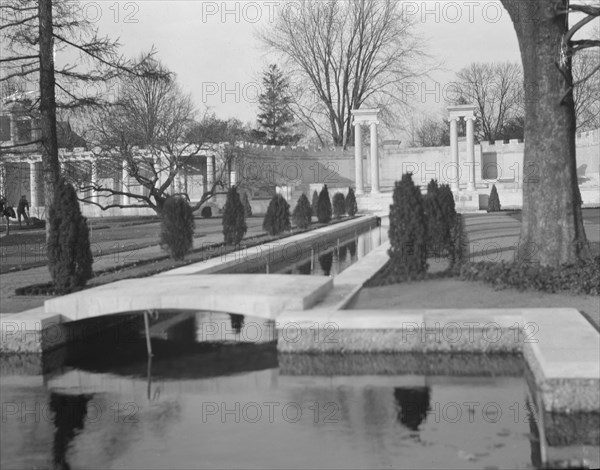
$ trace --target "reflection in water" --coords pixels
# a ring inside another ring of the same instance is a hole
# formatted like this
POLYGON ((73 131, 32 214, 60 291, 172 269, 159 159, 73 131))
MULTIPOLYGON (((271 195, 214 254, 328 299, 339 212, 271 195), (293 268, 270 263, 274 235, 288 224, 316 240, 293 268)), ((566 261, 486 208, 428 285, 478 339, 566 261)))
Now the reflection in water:
POLYGON ((262 323, 244 321, 244 317, 240 315, 233 315, 241 318, 242 329, 245 322, 251 330, 241 336, 260 335, 264 337, 265 342, 257 344, 236 343, 232 345, 227 345, 214 341, 232 339, 233 331, 229 329, 231 320, 226 313, 219 316, 220 321, 215 321, 209 313, 189 313, 185 314, 160 314, 158 323, 151 326, 153 358, 150 366, 146 352, 144 329, 140 324, 128 336, 126 341, 121 341, 110 328, 88 342, 70 344, 64 348, 64 359, 63 368, 74 368, 92 372, 111 373, 136 377, 143 377, 149 381, 158 377, 174 379, 209 377, 267 369, 277 366, 277 353, 275 344, 267 334, 274 326, 261 331, 256 330, 262 323))
MULTIPOLYGON (((358 373, 320 373, 321 369, 302 369, 291 375, 273 345, 234 345, 207 348, 206 344, 170 342, 153 337, 155 356, 148 362, 143 339, 116 348, 114 343, 99 351, 99 345, 87 345, 93 353, 82 351, 60 370, 36 386, 48 391, 47 400, 55 428, 41 429, 35 423, 15 418, 2 423, 3 434, 19 436, 8 448, 3 442, 3 450, 15 451, 35 433, 35 440, 55 443, 52 447, 28 445, 31 455, 5 468, 32 468, 38 460, 53 461, 56 469, 81 468, 196 468, 200 462, 207 467, 368 468, 463 468, 465 454, 479 468, 502 468, 506 462, 523 469, 530 459, 537 467, 542 463, 538 449, 523 436, 536 435, 535 420, 515 419, 513 413, 498 414, 496 422, 480 412, 470 417, 464 407, 456 420, 445 419, 444 404, 469 402, 496 403, 504 411, 523 401, 527 385, 522 377, 503 376, 481 377, 429 375, 427 383, 422 375, 405 375, 387 367, 385 373, 366 377, 358 373), (243 451, 232 452, 232 443, 243 442, 243 451), (91 417, 97 408, 105 411, 101 416, 91 417), (113 406, 120 403, 116 420, 113 406)), ((15 396, 25 396, 20 389, 8 390, 15 396)), ((231 317, 222 315, 230 328, 231 317)), ((374 357, 373 364, 386 363, 374 357)))
POLYGON ((535 409, 528 394, 525 404, 527 412, 527 417, 526 419, 529 424, 530 436, 530 440, 531 462, 535 468, 541 468, 543 464, 540 432, 538 427, 537 418, 535 415, 535 409))
POLYGON ((408 388, 402 387, 398 387, 394 389, 394 396, 396 404, 399 409, 397 417, 398 421, 412 431, 417 431, 426 418, 427 412, 430 408, 430 387, 412 387, 408 388))
POLYGON ((270 255, 255 257, 251 261, 236 263, 219 273, 272 274, 294 274, 335 276, 364 256, 387 239, 387 233, 381 231, 381 227, 370 226, 364 228, 360 233, 346 234, 339 238, 333 239, 324 239, 310 246, 304 246, 295 250, 289 250, 288 255, 271 257, 270 255))
POLYGON ((347 251, 347 246, 345 245, 343 245, 339 247, 339 251, 338 256, 341 264, 342 263, 346 261, 347 251))
POLYGON ((352 261, 355 261, 357 252, 356 247, 356 243, 353 241, 347 245, 351 258, 352 261))
POLYGON ((230 314, 231 326, 232 329, 238 334, 240 333, 244 325, 244 317, 243 315, 235 314, 230 314))
POLYGON ((306 275, 310 275, 311 273, 311 261, 310 261, 297 265, 298 270, 298 274, 306 275))
POLYGON ((82 430, 87 413, 87 406, 93 395, 67 395, 56 393, 51 393, 49 406, 54 415, 54 423, 56 428, 54 437, 53 450, 53 458, 54 468, 58 470, 68 470, 70 467, 66 459, 69 446, 77 431, 82 430))
POLYGON ((319 259, 319 264, 325 276, 329 276, 330 274, 333 262, 333 252, 329 252, 319 256, 318 261, 319 259))

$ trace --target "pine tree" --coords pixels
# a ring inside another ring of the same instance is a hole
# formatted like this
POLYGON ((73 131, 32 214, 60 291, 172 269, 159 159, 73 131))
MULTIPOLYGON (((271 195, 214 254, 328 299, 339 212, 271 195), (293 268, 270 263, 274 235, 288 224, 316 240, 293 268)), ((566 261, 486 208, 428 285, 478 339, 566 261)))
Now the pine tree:
POLYGON ((259 130, 264 136, 264 143, 271 145, 285 145, 294 144, 299 140, 299 136, 293 135, 291 129, 294 119, 290 106, 292 100, 289 90, 289 82, 277 65, 273 64, 264 72, 262 80, 264 91, 258 98, 260 111, 258 115, 258 120, 259 130))
POLYGON ((319 222, 322 223, 330 223, 332 216, 332 207, 327 185, 324 185, 319 195, 316 214, 319 222))
POLYGON ((56 186, 53 201, 49 211, 48 264, 55 289, 58 294, 68 293, 79 287, 83 287, 93 275, 92 267, 93 259, 90 247, 89 232, 86 218, 82 216, 75 189, 61 177, 56 186))
POLYGON ((346 197, 346 213, 351 217, 353 217, 358 211, 357 203, 356 198, 354 191, 355 190, 351 187, 348 192, 347 196, 346 197))
POLYGON ((276 235, 286 230, 290 230, 291 229, 289 205, 285 199, 281 194, 276 194, 271 200, 263 221, 263 229, 271 235, 276 235))
POLYGON ((501 207, 497 190, 495 184, 492 187, 490 195, 488 201, 488 205, 487 212, 493 212, 500 211, 501 207))
POLYGON ((419 187, 414 185, 411 174, 403 174, 401 181, 396 182, 393 197, 393 203, 390 207, 390 222, 389 237, 391 246, 388 252, 390 259, 390 269, 393 274, 403 279, 420 277, 426 272, 427 266, 426 260, 427 256, 427 230, 426 217, 423 207, 423 199, 419 187))
POLYGON ((338 192, 334 194, 333 201, 333 213, 336 219, 341 218, 346 212, 346 203, 345 198, 343 194, 338 192))
POLYGON ((193 246, 193 237, 195 225, 192 209, 185 199, 181 197, 171 196, 166 199, 161 212, 161 221, 160 244, 161 248, 169 253, 174 260, 183 260, 185 256, 193 246))
POLYGON ((292 214, 293 220, 296 226, 301 229, 305 229, 311 224, 313 211, 308 199, 304 192, 300 197, 292 214))
POLYGON ((236 187, 232 186, 228 191, 227 198, 223 211, 223 216, 222 221, 224 238, 225 244, 238 245, 243 238, 247 230, 244 207, 236 187))
POLYGON ((252 216, 252 209, 247 192, 244 192, 242 197, 243 201, 244 209, 245 213, 245 217, 248 218, 252 216))

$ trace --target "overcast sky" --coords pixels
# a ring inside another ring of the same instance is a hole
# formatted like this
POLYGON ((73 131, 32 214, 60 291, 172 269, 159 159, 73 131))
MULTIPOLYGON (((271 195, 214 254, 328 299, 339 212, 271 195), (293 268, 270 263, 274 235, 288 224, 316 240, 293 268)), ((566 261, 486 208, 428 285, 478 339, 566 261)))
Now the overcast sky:
MULTIPOLYGON (((207 106, 221 118, 237 117, 243 121, 254 121, 257 109, 255 100, 261 71, 266 64, 273 61, 262 48, 255 34, 257 28, 268 28, 273 17, 284 4, 276 1, 249 2, 245 1, 144 0, 132 2, 107 0, 98 2, 84 2, 88 18, 97 22, 102 32, 114 37, 119 37, 126 55, 135 56, 155 44, 160 59, 177 74, 182 87, 192 94, 200 111, 207 106)), ((459 69, 472 62, 519 61, 518 43, 510 18, 498 1, 430 1, 405 2, 406 13, 417 19, 417 33, 427 39, 429 53, 444 64, 444 68, 433 75, 439 82, 440 93, 433 93, 435 84, 419 85, 419 91, 431 91, 424 96, 422 108, 432 112, 441 111, 444 87, 459 69)))

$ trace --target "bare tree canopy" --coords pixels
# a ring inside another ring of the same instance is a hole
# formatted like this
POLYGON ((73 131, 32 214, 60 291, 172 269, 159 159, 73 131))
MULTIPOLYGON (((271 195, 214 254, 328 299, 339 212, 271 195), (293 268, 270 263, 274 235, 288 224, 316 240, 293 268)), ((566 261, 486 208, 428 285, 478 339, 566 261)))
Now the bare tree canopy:
POLYGON ((335 0, 324 2, 316 0, 301 0, 294 2, 294 8, 283 8, 272 26, 261 33, 260 38, 269 49, 280 54, 292 72, 295 102, 293 108, 297 118, 315 132, 322 144, 332 142, 336 145, 346 145, 351 135, 351 110, 366 105, 385 108, 400 103, 402 81, 418 75, 415 64, 423 64, 423 54, 413 33, 413 26, 407 15, 402 14, 400 3, 393 0, 363 0, 357 1, 335 0))
POLYGON ((519 64, 508 62, 504 63, 473 63, 459 71, 457 75, 461 88, 461 98, 478 106, 478 116, 476 132, 480 140, 495 140, 501 137, 505 129, 511 120, 523 114, 523 87, 522 70, 519 64))
MULTIPOLYGON (((600 128, 600 55, 597 50, 593 50, 585 49, 574 55, 573 60, 572 69, 574 85, 574 93, 575 109, 577 120, 577 130, 584 131, 600 128)), ((596 40, 600 40, 600 28, 596 27, 592 35, 596 40)))
POLYGON ((563 0, 501 0, 513 22, 521 52, 525 87, 525 142, 523 168, 523 220, 518 251, 520 261, 558 266, 562 263, 570 263, 591 256, 582 219, 581 198, 577 177, 575 146, 576 120, 574 94, 575 83, 573 79, 572 66, 573 56, 583 50, 600 46, 600 41, 593 39, 575 39, 574 37, 584 26, 600 16, 600 7, 563 0))
POLYGON ((92 130, 94 149, 97 161, 109 166, 117 173, 123 170, 143 191, 132 191, 126 184, 118 188, 105 186, 93 181, 79 181, 80 188, 86 195, 81 199, 105 209, 113 207, 149 207, 159 213, 166 199, 172 192, 172 186, 181 168, 200 152, 203 142, 188 140, 196 113, 190 95, 184 94, 173 75, 159 61, 152 59, 148 60, 142 55, 139 70, 145 72, 138 75, 124 75, 118 83, 119 92, 116 102, 97 111, 92 121, 92 130))
MULTIPOLYGON (((99 104, 113 91, 109 88, 112 80, 123 73, 133 73, 132 63, 119 53, 120 43, 106 36, 101 36, 96 25, 88 20, 80 3, 64 0, 53 0, 47 2, 51 12, 51 32, 52 64, 54 68, 57 106, 61 108, 68 108, 99 104)), ((3 20, 0 32, 2 53, 2 72, 0 76, 4 97, 18 91, 37 91, 37 87, 40 70, 40 17, 38 7, 42 2, 35 0, 6 0, 0 6, 0 12, 3 20)))
POLYGON ((412 117, 411 115, 409 122, 410 139, 409 146, 414 147, 427 147, 450 146, 450 134, 449 123, 446 119, 427 117, 412 117))

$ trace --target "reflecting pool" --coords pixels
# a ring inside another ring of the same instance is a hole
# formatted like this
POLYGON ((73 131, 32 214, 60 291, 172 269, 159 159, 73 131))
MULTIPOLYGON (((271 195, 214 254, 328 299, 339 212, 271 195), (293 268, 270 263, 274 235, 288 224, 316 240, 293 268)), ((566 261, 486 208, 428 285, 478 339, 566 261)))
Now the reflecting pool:
MULTIPOLYGON (((382 355, 310 356, 277 354, 274 341, 213 343, 199 334, 200 324, 213 316, 175 313, 154 321, 152 340, 154 357, 148 360, 143 337, 134 334, 118 342, 108 333, 44 357, 44 364, 29 356, 1 357, 2 423, 1 468, 145 468, 540 468, 543 450, 538 423, 522 360, 519 356, 434 356, 382 355)), ((232 330, 241 332, 250 319, 230 317, 232 330)), ((585 446, 580 446, 577 457, 587 457, 585 446)))

